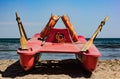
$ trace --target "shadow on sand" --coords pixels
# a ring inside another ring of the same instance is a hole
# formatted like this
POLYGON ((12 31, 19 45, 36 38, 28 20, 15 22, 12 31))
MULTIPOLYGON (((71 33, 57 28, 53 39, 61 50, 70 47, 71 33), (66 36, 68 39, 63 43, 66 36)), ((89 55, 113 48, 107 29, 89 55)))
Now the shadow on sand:
POLYGON ((63 74, 68 75, 72 78, 83 77, 88 78, 90 77, 92 73, 91 72, 87 72, 76 59, 67 59, 65 60, 43 60, 39 62, 37 63, 39 64, 36 64, 35 68, 32 69, 28 71, 23 71, 23 70, 20 66, 19 61, 16 62, 12 64, 8 67, 7 68, 5 71, 0 71, 0 72, 2 75, 2 77, 14 78, 17 77, 22 77, 29 74, 35 74, 33 75, 38 74, 43 75, 45 74, 50 75, 54 75, 52 74, 57 75, 63 74))

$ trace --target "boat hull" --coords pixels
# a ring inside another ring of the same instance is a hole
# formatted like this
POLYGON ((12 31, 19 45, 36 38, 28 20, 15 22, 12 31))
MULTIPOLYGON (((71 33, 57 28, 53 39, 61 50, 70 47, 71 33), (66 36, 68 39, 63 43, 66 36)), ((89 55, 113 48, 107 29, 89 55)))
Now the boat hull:
POLYGON ((22 68, 26 71, 29 70, 34 66, 35 62, 34 63, 35 59, 34 55, 29 55, 19 54, 20 56, 20 64, 22 68))
POLYGON ((76 54, 76 58, 80 61, 81 64, 82 62, 82 65, 86 70, 91 72, 91 71, 95 70, 97 63, 98 59, 99 58, 95 56, 91 56, 83 54, 76 54))
MULTIPOLYGON (((100 52, 98 50, 94 44, 93 43, 87 52, 80 52, 80 51, 84 45, 87 41, 86 40, 83 36, 78 36, 79 39, 78 42, 74 43, 70 42, 63 43, 49 42, 52 40, 54 41, 55 39, 47 39, 47 41, 42 45, 43 42, 40 39, 39 41, 40 36, 41 35, 37 33, 37 34, 34 35, 33 38, 31 38, 28 42, 29 49, 28 50, 24 50, 18 49, 18 53, 20 56, 20 64, 25 71, 30 70, 33 66, 34 68, 34 66, 37 60, 38 62, 39 58, 39 54, 44 53, 61 53, 72 54, 76 54, 77 60, 78 58, 86 70, 91 71, 93 71, 96 67, 97 61, 99 56, 101 56, 100 52)), ((66 30, 65 30, 63 28, 62 32, 61 30, 57 30, 63 33, 69 33, 64 31, 68 31, 66 30)), ((55 29, 51 32, 56 32, 58 31, 53 31, 58 29, 55 29)), ((54 35, 55 34, 57 33, 50 33, 54 35)))

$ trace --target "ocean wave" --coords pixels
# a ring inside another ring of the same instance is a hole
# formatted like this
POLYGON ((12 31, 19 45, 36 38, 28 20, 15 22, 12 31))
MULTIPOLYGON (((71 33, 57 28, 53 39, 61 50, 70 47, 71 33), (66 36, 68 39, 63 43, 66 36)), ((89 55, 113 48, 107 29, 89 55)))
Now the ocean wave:
MULTIPOLYGON (((98 38, 96 39, 95 39, 94 43, 101 52, 102 56, 101 55, 101 59, 110 59, 114 58, 112 59, 117 58, 115 59, 120 58, 120 38, 98 38)), ((0 59, 18 59, 19 57, 17 54, 17 50, 19 47, 19 39, 0 39, 0 59)), ((54 59, 52 58, 56 59, 60 59, 71 58, 75 58, 75 55, 62 54, 58 55, 60 54, 42 54, 42 57, 40 58, 45 59, 54 59)))
POLYGON ((0 52, 4 51, 8 52, 6 51, 18 51, 16 50, 0 50, 0 52))
POLYGON ((120 48, 120 44, 97 44, 95 45, 99 48, 120 48))

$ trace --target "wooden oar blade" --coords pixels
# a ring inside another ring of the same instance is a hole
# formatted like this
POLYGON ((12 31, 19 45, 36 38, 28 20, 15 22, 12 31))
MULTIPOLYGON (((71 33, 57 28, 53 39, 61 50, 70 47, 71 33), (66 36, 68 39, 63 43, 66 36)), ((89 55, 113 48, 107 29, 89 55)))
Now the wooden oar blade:
POLYGON ((21 49, 28 49, 28 46, 27 41, 25 37, 21 37, 20 40, 20 45, 21 49))
POLYGON ((93 42, 92 40, 88 40, 90 41, 86 42, 84 46, 81 50, 81 52, 86 52, 93 42))

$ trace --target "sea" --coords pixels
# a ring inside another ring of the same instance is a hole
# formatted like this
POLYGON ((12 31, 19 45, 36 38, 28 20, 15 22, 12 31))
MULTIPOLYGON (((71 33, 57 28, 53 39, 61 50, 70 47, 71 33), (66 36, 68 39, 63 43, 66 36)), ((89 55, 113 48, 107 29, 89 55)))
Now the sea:
MULTIPOLYGON (((103 55, 98 59, 103 60, 118 59, 120 59, 120 38, 96 38, 94 42, 94 43, 101 53, 103 55)), ((0 60, 8 60, 6 59, 15 60, 19 60, 19 55, 17 53, 17 49, 18 49, 20 45, 19 43, 19 39, 17 38, 0 38, 0 60)), ((48 53, 50 54, 46 53, 42 53, 41 58, 41 60, 50 60, 54 59, 58 60, 67 59, 75 59, 75 55, 73 54, 62 54, 48 53)), ((89 39, 88 37, 87 40, 89 39)))

